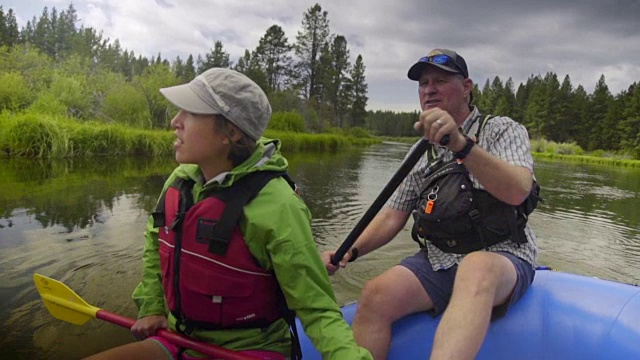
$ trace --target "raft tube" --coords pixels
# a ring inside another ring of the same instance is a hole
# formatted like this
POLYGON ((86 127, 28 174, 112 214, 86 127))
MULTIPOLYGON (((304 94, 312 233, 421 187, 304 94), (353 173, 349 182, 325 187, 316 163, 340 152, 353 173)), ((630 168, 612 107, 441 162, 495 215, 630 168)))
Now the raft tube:
MULTIPOLYGON (((589 277, 547 270, 537 270, 533 284, 521 300, 512 306, 505 317, 492 323, 476 359, 533 359, 581 359, 640 359, 640 288, 636 286, 589 277)), ((441 317, 434 318, 423 312, 405 317, 394 324, 391 344, 388 359, 428 359, 435 331, 441 317)), ((304 360, 323 359, 297 322, 304 360)), ((342 307, 343 315, 350 325, 354 319, 357 303, 342 307)))

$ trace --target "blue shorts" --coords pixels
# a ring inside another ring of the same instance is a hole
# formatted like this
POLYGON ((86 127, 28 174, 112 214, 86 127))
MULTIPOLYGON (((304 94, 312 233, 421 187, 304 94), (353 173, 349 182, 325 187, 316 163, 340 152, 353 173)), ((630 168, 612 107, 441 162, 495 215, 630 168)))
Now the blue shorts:
MULTIPOLYGON (((449 269, 434 271, 428 258, 426 248, 421 250, 417 253, 402 260, 400 264, 414 273, 431 299, 434 305, 434 309, 429 311, 434 317, 440 315, 446 308, 452 295, 453 285, 458 266, 459 265, 455 265, 449 269)), ((510 299, 504 304, 494 307, 492 313, 492 320, 503 317, 506 313, 510 305, 518 301, 524 294, 531 284, 535 275, 535 271, 531 264, 520 258, 509 253, 500 251, 494 253, 502 255, 509 259, 513 264, 516 270, 517 276, 517 282, 510 299)))

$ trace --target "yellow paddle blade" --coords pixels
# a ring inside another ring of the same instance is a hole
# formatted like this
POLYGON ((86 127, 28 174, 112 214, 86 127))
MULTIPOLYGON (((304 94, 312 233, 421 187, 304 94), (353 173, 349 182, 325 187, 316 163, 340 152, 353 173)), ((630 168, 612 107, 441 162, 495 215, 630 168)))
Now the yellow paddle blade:
POLYGON ((72 290, 64 284, 58 281, 36 273, 34 273, 34 279, 35 285, 47 309, 53 317, 77 325, 81 325, 96 317, 96 313, 101 309, 90 305, 86 302, 72 290))

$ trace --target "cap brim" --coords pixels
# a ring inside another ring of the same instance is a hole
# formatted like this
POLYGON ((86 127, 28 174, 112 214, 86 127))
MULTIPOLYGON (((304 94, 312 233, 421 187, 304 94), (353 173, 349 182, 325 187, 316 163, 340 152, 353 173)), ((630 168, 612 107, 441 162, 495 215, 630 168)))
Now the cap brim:
POLYGON ((443 65, 426 62, 417 62, 409 69, 408 74, 408 78, 415 81, 419 81, 419 80, 427 66, 431 65, 452 73, 460 74, 461 73, 457 70, 443 65))
POLYGON ((185 111, 197 114, 219 114, 220 112, 214 109, 203 101, 200 98, 191 88, 188 83, 181 85, 165 88, 159 90, 168 101, 178 108, 185 111))

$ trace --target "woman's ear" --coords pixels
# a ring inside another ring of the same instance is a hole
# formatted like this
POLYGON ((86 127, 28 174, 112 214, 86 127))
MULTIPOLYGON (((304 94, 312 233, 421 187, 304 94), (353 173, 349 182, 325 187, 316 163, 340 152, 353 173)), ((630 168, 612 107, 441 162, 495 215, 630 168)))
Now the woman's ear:
POLYGON ((241 130, 234 125, 230 123, 229 130, 229 134, 228 134, 231 141, 235 143, 239 141, 243 138, 244 134, 241 130))

